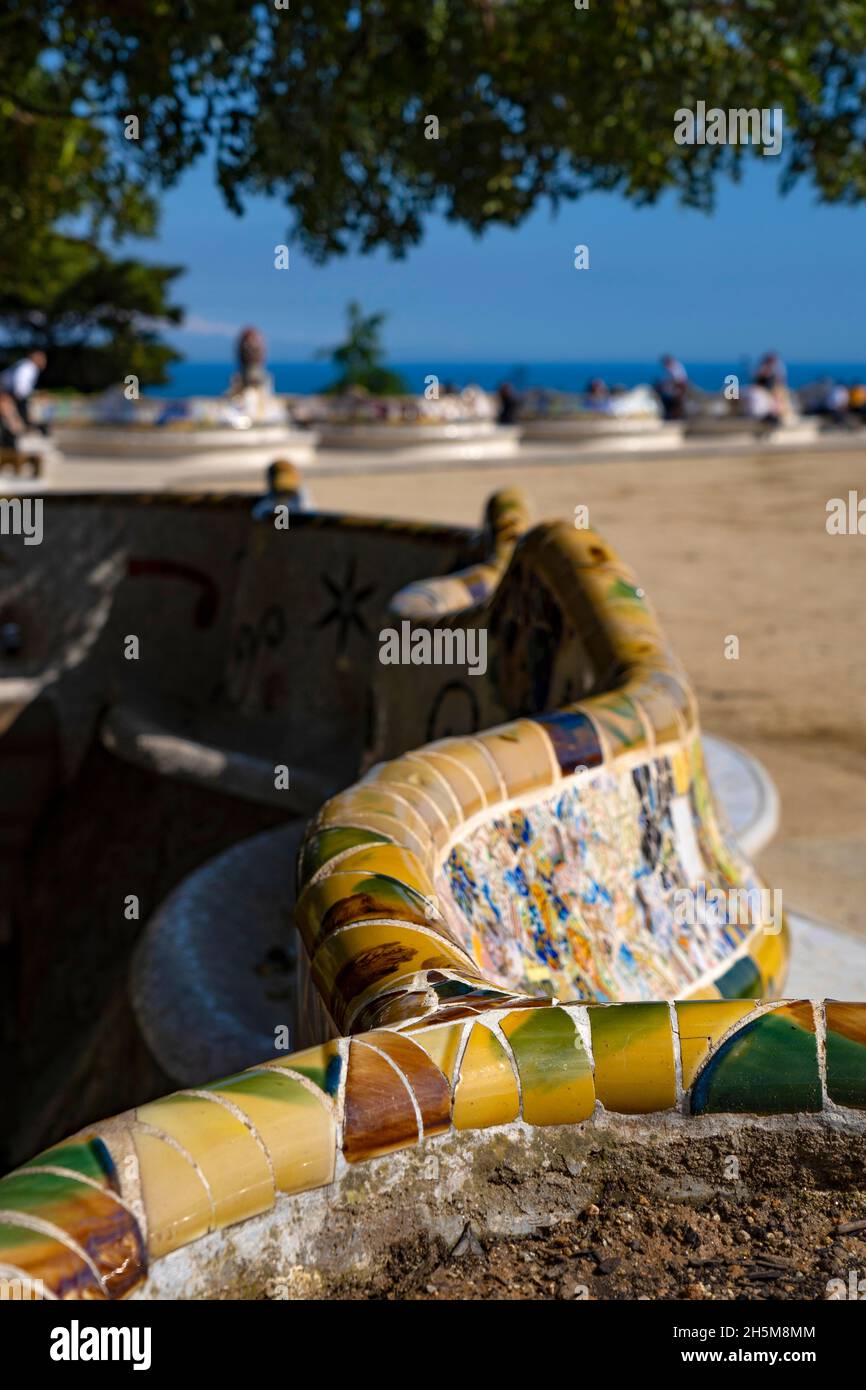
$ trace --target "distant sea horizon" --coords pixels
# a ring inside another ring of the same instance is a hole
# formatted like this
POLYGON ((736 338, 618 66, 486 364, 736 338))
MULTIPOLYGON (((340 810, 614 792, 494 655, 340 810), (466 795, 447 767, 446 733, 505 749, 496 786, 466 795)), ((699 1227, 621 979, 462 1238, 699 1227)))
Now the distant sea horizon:
MULTIPOLYGON (((619 361, 607 360, 563 362, 525 361, 506 359, 496 361, 465 361, 432 357, 425 361, 393 361, 387 365, 404 377, 411 392, 424 392, 426 377, 435 374, 442 388, 451 383, 459 388, 473 384, 490 391, 506 380, 520 390, 539 387, 565 391, 582 391, 592 377, 601 377, 610 386, 618 384, 629 387, 658 380, 662 370, 658 361, 619 361)), ((209 396, 224 394, 235 368, 232 362, 196 362, 185 360, 169 368, 169 382, 163 386, 148 388, 148 394, 172 398, 198 395, 209 396)), ((268 362, 278 394, 313 394, 326 388, 336 375, 329 362, 268 362)), ((788 382, 794 389, 828 376, 842 382, 866 381, 866 362, 788 361, 788 382)), ((759 359, 742 357, 710 362, 683 360, 692 381, 700 388, 713 391, 722 390, 726 375, 734 374, 747 381, 759 359)))

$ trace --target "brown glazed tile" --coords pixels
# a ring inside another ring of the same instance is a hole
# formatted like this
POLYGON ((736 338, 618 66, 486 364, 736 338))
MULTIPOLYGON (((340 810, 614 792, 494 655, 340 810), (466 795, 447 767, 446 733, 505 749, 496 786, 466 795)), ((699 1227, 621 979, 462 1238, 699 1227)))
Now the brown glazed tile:
POLYGON ((406 1086, 390 1063, 371 1048, 354 1039, 350 1044, 344 1107, 344 1126, 343 1151, 347 1162, 357 1162, 415 1144, 419 1137, 415 1110, 406 1086))
POLYGON ((393 1060, 410 1084, 421 1114, 425 1136, 441 1133, 450 1127, 451 1105, 451 1092, 445 1077, 426 1052, 408 1037, 397 1033, 380 1031, 371 1034, 362 1041, 368 1041, 393 1060))

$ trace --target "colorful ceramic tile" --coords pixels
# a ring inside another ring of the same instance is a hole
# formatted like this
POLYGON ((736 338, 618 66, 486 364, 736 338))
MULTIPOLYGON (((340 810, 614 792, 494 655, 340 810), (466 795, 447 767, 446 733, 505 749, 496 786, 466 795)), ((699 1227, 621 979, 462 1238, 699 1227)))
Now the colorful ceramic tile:
POLYGON ((825 1007, 826 1027, 826 1071, 828 1097, 837 1105, 866 1110, 866 1004, 828 1001, 825 1007))
POLYGON ((581 708, 593 718, 607 736, 614 753, 629 752, 648 746, 648 734, 637 707, 628 697, 615 693, 595 697, 581 708))
POLYGON ((97 1134, 52 1146, 20 1166, 24 1169, 49 1166, 62 1169, 115 1191, 119 1190, 115 1166, 105 1142, 97 1134))
POLYGON ((496 1036, 481 1023, 476 1023, 472 1028, 461 1063, 454 1094, 453 1123, 457 1130, 486 1128, 510 1123, 518 1117, 520 1105, 518 1085, 509 1057, 496 1036))
POLYGON ((691 1095, 691 1113, 742 1113, 771 1114, 821 1111, 822 1099, 814 1021, 811 1005, 799 1002, 779 1007, 748 1020, 713 1053, 694 1083, 691 1095))
POLYGON ((541 725, 551 740, 560 769, 564 775, 571 775, 577 770, 598 767, 603 761, 603 751, 595 727, 586 714, 578 710, 564 710, 555 713, 536 716, 534 721, 541 725))
MULTIPOLYGON (((390 875, 386 876, 364 871, 351 872, 339 869, 307 886, 297 902, 295 918, 308 953, 311 957, 328 937, 348 924, 369 920, 384 920, 411 923, 436 929, 440 919, 435 891, 429 880, 425 891, 390 875)), ((415 883, 422 883, 421 875, 415 874, 415 883)))
POLYGON ((215 1221, 214 1209, 204 1182, 198 1171, 180 1149, 137 1125, 133 1130, 133 1140, 138 1160, 142 1195, 148 1224, 148 1245, 152 1258, 158 1258, 199 1238, 213 1228, 215 1221))
POLYGON ((459 822, 456 816, 449 816, 433 797, 420 788, 404 782, 367 784, 392 792, 397 814, 406 813, 411 827, 418 824, 423 828, 418 833, 431 841, 437 851, 445 847, 452 833, 453 829, 459 822))
MULTIPOLYGON (((427 829, 413 813, 411 817, 387 814, 366 810, 357 818, 364 821, 359 833, 372 833, 385 844, 390 844, 414 854, 425 873, 429 874, 432 868, 434 846, 427 829), (408 824, 411 818, 416 825, 421 824, 420 832, 408 824)), ((395 807, 395 811, 405 811, 405 807, 395 807)), ((326 863, 323 867, 324 872, 328 872, 326 863)))
POLYGON ((605 1109, 620 1113, 650 1113, 672 1108, 676 1101, 676 1080, 672 1030, 669 1007, 663 1003, 642 1003, 608 1006, 591 1006, 588 1011, 590 1020, 596 1095, 605 1109))
POLYGON ((506 787, 509 799, 551 786, 558 780, 559 771, 550 741, 540 727, 532 720, 524 719, 477 736, 476 741, 486 749, 496 763, 506 787))
POLYGON ((485 808, 487 801, 481 784, 474 775, 464 764, 445 754, 425 749, 418 757, 428 764, 446 782, 460 807, 462 820, 467 820, 479 813, 485 808))
POLYGON ((699 1069, 727 1031, 753 1011, 754 1003, 711 1001, 703 1000, 676 1003, 676 1009, 681 1056, 682 1082, 684 1089, 689 1089, 699 1069))
POLYGON ((507 788, 496 764, 490 755, 471 738, 447 738, 426 746, 425 752, 441 754, 467 770, 482 790, 486 804, 492 806, 507 797, 507 788))
POLYGON ((405 824, 419 839, 426 840, 428 836, 427 821, 404 798, 385 784, 360 783, 328 801, 318 813, 312 827, 317 831, 333 826, 356 825, 362 828, 367 824, 366 815, 388 816, 388 823, 405 824))
POLYGON ((697 711, 693 693, 687 679, 673 658, 671 667, 665 668, 662 661, 656 657, 650 669, 636 673, 645 689, 640 698, 646 698, 646 688, 663 696, 672 704, 677 716, 677 723, 683 730, 683 736, 691 730, 695 722, 697 711))
POLYGON ((373 844, 385 844, 389 842, 385 836, 370 829, 348 826, 334 826, 307 837, 302 848, 299 862, 298 881, 299 891, 311 877, 330 861, 350 849, 373 844))
POLYGON ((455 1069, 464 1033, 464 1025, 458 1023, 440 1027, 428 1027, 412 1032, 413 1041, 424 1050, 448 1080, 449 1085, 453 1086, 455 1069))
POLYGON ((274 1067, 295 1073, 309 1080, 327 1096, 333 1100, 337 1097, 342 1076, 343 1066, 339 1043, 336 1039, 302 1051, 282 1054, 261 1065, 266 1068, 274 1067))
POLYGON ((464 968, 469 963, 463 952, 432 930, 399 923, 361 923, 340 929, 325 940, 310 963, 314 981, 331 1014, 339 1024, 351 1010, 363 1007, 372 993, 384 993, 389 983, 424 969, 464 968))
POLYGON ((0 1211, 38 1219, 66 1235, 73 1244, 87 1255, 112 1297, 120 1297, 130 1292, 145 1276, 147 1264, 146 1252, 138 1225, 132 1213, 109 1191, 76 1178, 32 1168, 15 1171, 0 1182, 0 1211))
POLYGON ((412 1090, 421 1115, 424 1137, 444 1132, 450 1127, 451 1107, 451 1090, 445 1077, 426 1052, 410 1037, 395 1032, 375 1031, 364 1035, 363 1041, 375 1047, 395 1063, 412 1090))
POLYGON ((523 1119, 530 1125, 571 1124, 582 1122, 592 1114, 595 1103, 595 1092, 590 1062, 571 1016, 562 1009, 554 1007, 511 1012, 499 1023, 514 1055, 520 1080, 523 1119))
POLYGON ((763 992, 763 981, 760 968, 755 960, 749 955, 743 955, 723 973, 716 978, 715 985, 724 999, 761 999, 763 992))
POLYGON ((91 1266, 66 1244, 41 1232, 0 1218, 0 1263, 20 1270, 24 1276, 35 1281, 39 1280, 58 1298, 88 1300, 104 1299, 108 1296, 105 1287, 91 1266))
POLYGON ((275 1069, 262 1069, 242 1073, 202 1088, 229 1100, 250 1121, 268 1153, 277 1189, 287 1193, 306 1190, 326 1184, 333 1180, 336 1145, 336 1129, 331 1106, 301 1082, 275 1069))
POLYGON ((760 930, 750 943, 750 954, 758 968, 762 981, 762 997, 766 999, 776 999, 782 992, 787 974, 790 954, 790 930, 788 920, 783 916, 781 930, 777 932, 769 932, 760 930))
POLYGON ((552 535, 551 541, 558 551, 562 553, 569 568, 590 569, 616 564, 619 560, 615 552, 605 540, 592 530, 569 527, 558 525, 552 535))
POLYGON ((686 724, 670 692, 639 676, 629 682, 626 692, 638 709, 652 732, 654 744, 658 746, 681 741, 686 733, 686 724))
POLYGON ((354 1036, 361 1035, 384 1028, 397 1028, 422 1018, 432 1010, 431 993, 423 984, 423 978, 412 979, 413 988, 406 983, 400 984, 384 993, 373 993, 366 1003, 352 1006, 344 1016, 345 1031, 354 1036))
POLYGON ((418 1143, 419 1134, 416 1113, 408 1087, 393 1065, 371 1047, 358 1040, 350 1042, 345 1101, 343 1152, 348 1162, 357 1162, 418 1143))
POLYGON ((428 766, 420 759, 413 759, 404 757, 382 765, 371 772, 365 780, 365 785, 385 785, 391 787, 398 795, 409 797, 409 788, 412 793, 412 804, 416 804, 415 798, 422 797, 431 803, 451 831, 463 820, 460 804, 454 793, 433 768, 428 766))
POLYGON ((271 1172, 265 1154, 245 1123, 218 1101, 203 1099, 198 1096, 179 1093, 139 1107, 136 1113, 138 1120, 180 1145, 196 1165, 206 1183, 213 1202, 216 1226, 221 1227, 268 1209, 273 1203, 275 1196, 271 1172))
POLYGON ((408 885, 418 893, 429 896, 433 891, 432 881, 415 855, 402 845, 391 844, 351 849, 334 872, 363 872, 394 880, 401 885, 408 885))

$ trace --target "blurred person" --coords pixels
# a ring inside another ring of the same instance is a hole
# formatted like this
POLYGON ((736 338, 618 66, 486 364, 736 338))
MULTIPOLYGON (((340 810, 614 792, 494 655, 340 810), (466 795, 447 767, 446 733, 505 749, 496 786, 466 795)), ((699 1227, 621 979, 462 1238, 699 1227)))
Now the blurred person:
POLYGON ((665 420, 681 419, 685 412, 685 402, 689 387, 688 374, 683 364, 671 354, 664 354, 660 360, 665 373, 655 387, 662 404, 665 420))
POLYGON ((775 395, 773 391, 764 386, 753 382, 744 388, 740 402, 740 413, 743 417, 770 425, 778 425, 781 421, 781 416, 779 412, 775 395))
POLYGON ((787 371, 779 354, 774 351, 766 353, 760 360, 753 379, 754 386, 769 393, 773 402, 772 423, 779 423, 793 414, 787 386, 787 371))
POLYGON ((861 419, 866 420, 866 383, 857 381, 851 384, 849 388, 849 410, 860 417, 861 419))
POLYGON ((519 401, 518 394, 513 385, 507 381, 501 383, 497 392, 499 400, 499 409, 497 421, 501 425, 510 425, 516 422, 519 401))
POLYGON ((281 458, 273 461, 267 469, 268 492, 254 504, 252 514, 255 520, 262 520, 271 517, 277 504, 287 507, 289 514, 310 509, 310 498, 304 487, 300 468, 289 460, 281 458))
POLYGON ((754 383, 770 391, 787 388, 787 372, 784 364, 778 352, 772 351, 766 353, 760 360, 754 376, 754 383))
POLYGON ((831 382, 828 387, 824 402, 824 412, 836 425, 846 425, 850 402, 850 393, 848 388, 841 383, 831 382))
POLYGON ((13 363, 0 373, 0 393, 10 397, 24 428, 28 430, 31 426, 29 414, 29 402, 41 374, 47 365, 46 355, 42 351, 36 350, 13 363))
POLYGON ((604 413, 610 411, 610 392, 605 382, 600 378, 592 378, 588 383, 585 393, 584 405, 587 409, 604 413))

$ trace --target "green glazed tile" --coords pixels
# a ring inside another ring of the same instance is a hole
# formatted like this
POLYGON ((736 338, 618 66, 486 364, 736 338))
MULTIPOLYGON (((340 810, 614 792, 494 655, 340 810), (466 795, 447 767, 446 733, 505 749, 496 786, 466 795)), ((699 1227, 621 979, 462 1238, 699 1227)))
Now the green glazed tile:
POLYGON ((830 1002, 826 1005, 826 1037, 827 1089, 830 1099, 839 1105, 866 1110, 866 1004, 830 1002))
POLYGON ((815 1112, 823 1109, 816 1040, 809 1006, 795 1004, 782 1007, 745 1024, 713 1054, 697 1078, 691 1093, 692 1114, 715 1113, 744 1113, 767 1114, 815 1112))

